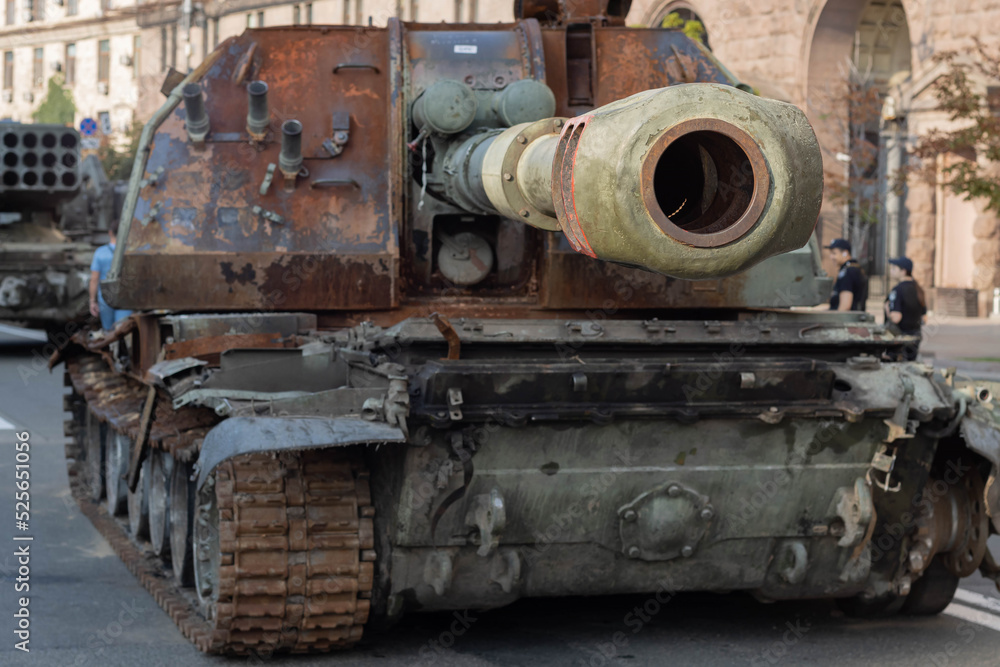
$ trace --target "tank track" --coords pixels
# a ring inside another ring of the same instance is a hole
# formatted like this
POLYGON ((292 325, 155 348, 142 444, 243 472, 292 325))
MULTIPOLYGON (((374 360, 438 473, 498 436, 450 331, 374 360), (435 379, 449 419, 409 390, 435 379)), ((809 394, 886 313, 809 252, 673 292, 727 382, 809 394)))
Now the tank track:
MULTIPOLYGON (((194 590, 182 587, 148 544, 138 542, 128 532, 128 522, 109 516, 103 504, 90 500, 81 441, 84 400, 112 428, 134 437, 138 423, 133 416, 148 388, 135 380, 114 373, 100 357, 84 357, 67 362, 66 380, 76 393, 65 401, 74 418, 67 422, 67 433, 75 439, 65 447, 72 494, 81 510, 113 548, 117 555, 190 641, 202 651, 213 653, 269 655, 275 652, 319 652, 351 646, 359 641, 369 614, 375 560, 372 507, 367 473, 358 450, 334 449, 290 453, 248 455, 225 462, 215 470, 214 490, 218 511, 219 564, 216 602, 208 606, 200 604, 194 590)), ((203 427, 195 425, 190 447, 170 447, 169 452, 177 461, 193 460, 203 427)), ((186 440, 175 428, 169 443, 176 445, 186 440)), ((166 450, 162 440, 150 443, 166 450)))

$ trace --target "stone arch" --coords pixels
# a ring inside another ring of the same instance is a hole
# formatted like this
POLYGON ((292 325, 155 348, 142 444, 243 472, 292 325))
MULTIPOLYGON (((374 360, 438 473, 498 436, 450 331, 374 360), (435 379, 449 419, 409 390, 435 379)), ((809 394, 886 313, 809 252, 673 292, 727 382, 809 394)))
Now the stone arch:
MULTIPOLYGON (((886 171, 885 135, 879 121, 880 107, 873 108, 900 79, 910 75, 912 56, 909 16, 902 0, 828 0, 817 6, 810 36, 804 42, 803 102, 824 152, 824 165, 829 185, 819 228, 823 241, 844 235, 845 223, 858 207, 843 203, 856 199, 843 194, 856 187, 860 178, 869 176, 857 159, 857 145, 866 143, 874 150, 879 170, 886 171), (865 114, 850 106, 848 99, 853 87, 853 100, 859 99, 858 89, 871 94, 866 111, 869 118, 859 126, 857 117, 865 114), (843 195, 840 199, 829 196, 835 193, 843 195)), ((873 268, 880 268, 887 254, 897 254, 899 247, 899 202, 886 200, 886 216, 893 215, 892 234, 879 226, 871 228, 874 236, 862 235, 854 241, 864 243, 864 255, 875 260, 873 268)), ((893 142, 891 157, 897 161, 901 154, 900 146, 893 142)))
POLYGON ((902 13, 901 17, 889 16, 889 20, 905 29, 906 35, 904 40, 893 45, 891 56, 894 61, 904 57, 907 63, 905 69, 909 69, 909 62, 913 59, 909 28, 909 18, 912 14, 907 9, 908 2, 887 0, 825 0, 810 29, 810 37, 803 42, 803 62, 807 64, 803 77, 805 98, 811 90, 823 87, 825 82, 843 75, 841 69, 846 59, 851 57, 856 35, 864 15, 877 6, 896 5, 902 13))

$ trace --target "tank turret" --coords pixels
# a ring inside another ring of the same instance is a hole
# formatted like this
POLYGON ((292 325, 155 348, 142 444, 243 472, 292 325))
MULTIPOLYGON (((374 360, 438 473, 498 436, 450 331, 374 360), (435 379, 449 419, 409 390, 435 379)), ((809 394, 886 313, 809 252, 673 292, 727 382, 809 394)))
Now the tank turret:
POLYGON ((609 26, 592 32, 601 50, 622 35, 638 35, 657 56, 628 64, 636 76, 614 76, 622 56, 594 61, 594 72, 569 68, 566 40, 579 40, 577 28, 545 27, 530 19, 504 27, 391 24, 388 29, 365 29, 365 54, 349 50, 358 34, 355 28, 251 31, 240 37, 182 83, 147 128, 131 186, 115 261, 102 293, 121 308, 320 310, 345 313, 382 311, 444 293, 521 312, 595 306, 605 302, 622 278, 639 285, 632 307, 808 306, 823 300, 826 284, 809 249, 775 261, 769 272, 794 286, 783 302, 750 280, 722 280, 807 244, 818 216, 822 189, 822 160, 813 131, 800 109, 748 93, 700 48, 678 32, 633 30, 609 26), (318 87, 280 58, 313 50, 326 84, 318 87), (697 294, 684 280, 716 280, 720 288, 697 294), (561 291, 582 279, 593 288, 588 294, 561 291), (183 278, 193 273, 206 278, 195 285, 183 278), (688 84, 695 63, 700 83, 688 84), (293 277, 299 289, 282 288, 293 277))

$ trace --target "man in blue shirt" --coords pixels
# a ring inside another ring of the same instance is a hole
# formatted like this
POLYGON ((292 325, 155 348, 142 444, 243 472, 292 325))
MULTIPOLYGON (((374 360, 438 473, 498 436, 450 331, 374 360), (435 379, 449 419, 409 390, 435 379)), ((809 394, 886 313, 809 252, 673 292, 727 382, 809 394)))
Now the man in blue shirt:
POLYGON ((91 315, 100 318, 102 327, 106 331, 111 331, 114 327, 116 322, 130 315, 132 311, 114 309, 106 303, 100 292, 100 281, 104 280, 110 269, 115 247, 118 222, 113 220, 108 228, 109 243, 100 247, 95 251, 91 265, 91 273, 89 285, 90 302, 89 306, 91 315))

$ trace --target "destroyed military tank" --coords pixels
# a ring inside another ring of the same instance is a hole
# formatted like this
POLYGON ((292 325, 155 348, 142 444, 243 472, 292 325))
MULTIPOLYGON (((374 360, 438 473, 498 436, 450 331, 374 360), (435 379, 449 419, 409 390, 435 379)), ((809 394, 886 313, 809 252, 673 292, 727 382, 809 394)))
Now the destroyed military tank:
POLYGON ((893 361, 912 339, 893 335, 866 315, 801 309, 825 301, 830 288, 812 234, 821 202, 822 160, 813 132, 799 109, 748 93, 710 54, 679 32, 624 28, 627 3, 518 4, 514 25, 293 26, 249 31, 226 42, 177 86, 143 131, 104 298, 137 313, 98 341, 81 334, 61 352, 67 372, 71 479, 81 507, 187 636, 205 652, 321 651, 356 644, 365 628, 417 611, 499 607, 523 597, 651 592, 659 590, 749 591, 764 599, 837 598, 859 613, 896 609, 935 614, 949 601, 959 577, 981 570, 998 577, 985 540, 997 527, 998 416, 989 387, 968 387, 921 364, 893 361))
POLYGON ((0 123, 0 320, 7 320, 48 330, 55 341, 65 343, 68 337, 88 315, 88 288, 93 250, 108 241, 107 230, 123 204, 124 186, 109 181, 96 155, 82 160, 80 136, 75 130, 60 125, 0 123))

